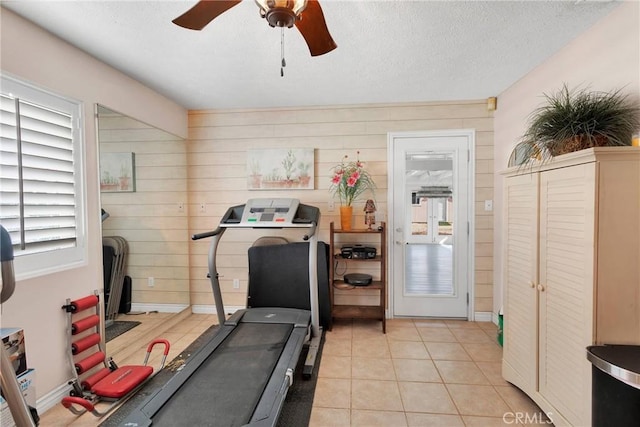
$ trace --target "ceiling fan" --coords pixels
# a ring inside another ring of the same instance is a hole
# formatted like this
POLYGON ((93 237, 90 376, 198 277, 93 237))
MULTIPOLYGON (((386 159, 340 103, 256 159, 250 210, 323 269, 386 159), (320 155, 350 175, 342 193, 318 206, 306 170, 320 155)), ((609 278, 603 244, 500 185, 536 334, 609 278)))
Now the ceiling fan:
MULTIPOLYGON (((259 7, 261 16, 266 19, 270 27, 291 28, 294 24, 305 40, 312 56, 318 56, 329 52, 337 47, 328 30, 322 10, 318 0, 255 0, 259 7)), ((196 30, 201 30, 215 18, 241 2, 243 0, 201 0, 185 13, 172 21, 174 23, 185 28, 196 30)))

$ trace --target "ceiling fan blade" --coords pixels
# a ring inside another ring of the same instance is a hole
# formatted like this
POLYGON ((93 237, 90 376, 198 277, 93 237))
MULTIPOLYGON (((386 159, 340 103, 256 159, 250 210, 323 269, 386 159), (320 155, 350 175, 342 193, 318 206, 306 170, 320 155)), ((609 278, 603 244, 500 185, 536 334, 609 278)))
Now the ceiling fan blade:
POLYGON ((186 12, 172 21, 173 23, 182 27, 194 30, 200 30, 215 18, 234 6, 241 2, 241 0, 202 0, 186 12))
POLYGON ((331 51, 337 47, 328 30, 322 10, 317 0, 309 0, 305 9, 302 13, 302 19, 296 20, 295 24, 298 29, 304 38, 310 50, 311 56, 317 56, 322 55, 331 51))

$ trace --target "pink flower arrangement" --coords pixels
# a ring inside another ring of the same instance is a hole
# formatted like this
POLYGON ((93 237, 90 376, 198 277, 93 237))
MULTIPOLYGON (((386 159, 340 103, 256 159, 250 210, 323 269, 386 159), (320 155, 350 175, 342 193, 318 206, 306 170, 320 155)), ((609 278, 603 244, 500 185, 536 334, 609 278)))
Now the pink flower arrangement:
POLYGON ((342 206, 351 206, 353 202, 357 200, 362 194, 368 190, 372 192, 375 188, 375 184, 370 174, 364 168, 364 163, 359 160, 359 152, 358 150, 356 160, 347 162, 348 157, 346 154, 341 163, 335 166, 332 170, 333 175, 331 182, 330 191, 335 198, 337 196, 342 206))

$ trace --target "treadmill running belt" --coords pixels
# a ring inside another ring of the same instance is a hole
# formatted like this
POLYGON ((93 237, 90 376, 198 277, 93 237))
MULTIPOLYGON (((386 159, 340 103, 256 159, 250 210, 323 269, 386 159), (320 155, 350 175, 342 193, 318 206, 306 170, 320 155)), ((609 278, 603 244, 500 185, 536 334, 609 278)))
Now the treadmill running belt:
POLYGON ((287 324, 239 323, 232 333, 202 364, 192 376, 157 413, 152 420, 154 426, 240 426, 249 422, 251 417, 292 330, 294 326, 287 324))

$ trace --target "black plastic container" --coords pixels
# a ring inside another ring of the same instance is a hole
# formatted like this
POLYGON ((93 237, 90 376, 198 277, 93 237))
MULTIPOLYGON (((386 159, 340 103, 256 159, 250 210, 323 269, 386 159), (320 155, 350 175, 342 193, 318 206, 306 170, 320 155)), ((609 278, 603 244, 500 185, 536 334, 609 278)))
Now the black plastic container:
POLYGON ((640 346, 632 345, 604 345, 587 347, 587 358, 592 364, 592 426, 596 427, 605 426, 640 426, 640 346))
POLYGON ((121 297, 119 305, 119 309, 118 313, 126 314, 131 311, 132 289, 132 278, 129 276, 125 276, 124 279, 121 297))

